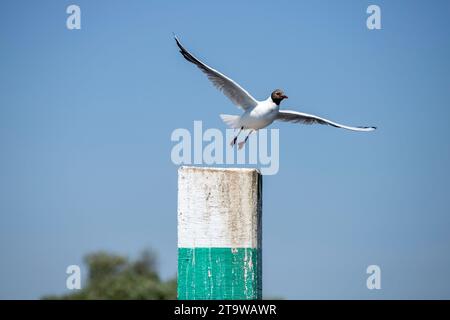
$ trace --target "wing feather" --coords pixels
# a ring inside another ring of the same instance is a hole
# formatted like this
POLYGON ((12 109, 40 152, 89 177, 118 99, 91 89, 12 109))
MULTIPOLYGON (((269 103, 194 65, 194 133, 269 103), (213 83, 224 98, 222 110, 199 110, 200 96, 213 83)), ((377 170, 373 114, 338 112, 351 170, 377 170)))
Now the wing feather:
POLYGON ((221 91, 236 105, 240 107, 245 110, 251 108, 255 107, 259 102, 254 98, 244 89, 237 83, 228 77, 216 70, 210 67, 198 59, 185 49, 180 42, 176 36, 175 38, 176 43, 180 50, 180 52, 186 60, 196 65, 208 78, 213 84, 217 88, 221 91))
POLYGON ((295 111, 287 110, 280 110, 278 115, 277 120, 288 122, 308 124, 313 124, 330 125, 337 128, 341 128, 354 131, 372 131, 376 129, 376 127, 367 127, 361 126, 355 127, 343 125, 326 119, 324 118, 309 114, 295 111))

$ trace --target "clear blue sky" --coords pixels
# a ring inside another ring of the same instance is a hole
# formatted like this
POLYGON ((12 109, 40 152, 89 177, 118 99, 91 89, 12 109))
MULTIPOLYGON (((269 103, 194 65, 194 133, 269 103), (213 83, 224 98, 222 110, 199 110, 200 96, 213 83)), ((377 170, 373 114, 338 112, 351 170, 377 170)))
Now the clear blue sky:
POLYGON ((161 274, 166 278, 176 275, 176 212, 177 168, 170 160, 170 133, 177 128, 192 128, 193 120, 203 120, 204 126, 225 129, 218 114, 239 112, 200 72, 180 57, 171 35, 175 31, 191 51, 241 84, 261 100, 279 86, 290 96, 285 106, 352 125, 377 125, 380 129, 370 134, 348 132, 329 127, 276 124, 280 131, 280 172, 264 179, 263 259, 264 295, 291 298, 450 298, 450 61, 450 1, 214 1, 4 1, 0 11, 0 298, 38 298, 44 294, 65 292, 66 266, 81 263, 83 255, 102 248, 134 258, 145 247, 153 247, 159 253, 161 274), (66 7, 75 2, 82 9, 82 30, 66 30, 66 7), (382 267, 382 290, 366 289, 366 267, 372 263, 382 267), (382 30, 370 31, 366 28, 367 5, 379 4, 382 14, 382 30))

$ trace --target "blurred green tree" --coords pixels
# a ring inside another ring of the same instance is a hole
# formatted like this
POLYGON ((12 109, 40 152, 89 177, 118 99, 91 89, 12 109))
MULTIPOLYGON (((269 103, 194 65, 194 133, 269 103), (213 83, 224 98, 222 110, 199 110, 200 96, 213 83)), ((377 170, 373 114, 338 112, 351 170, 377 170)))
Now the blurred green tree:
POLYGON ((156 256, 154 252, 146 249, 136 261, 130 261, 125 257, 101 251, 87 255, 84 260, 88 269, 88 278, 82 289, 69 294, 59 296, 55 295, 44 296, 43 299, 97 300, 100 299, 176 299, 177 295, 176 278, 171 279, 167 281, 162 281, 159 276, 156 269, 156 256))

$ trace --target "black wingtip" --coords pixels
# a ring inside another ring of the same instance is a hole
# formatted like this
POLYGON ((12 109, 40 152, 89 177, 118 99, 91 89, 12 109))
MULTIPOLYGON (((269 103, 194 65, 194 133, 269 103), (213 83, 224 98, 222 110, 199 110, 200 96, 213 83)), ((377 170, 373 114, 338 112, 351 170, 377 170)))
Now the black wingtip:
POLYGON ((174 36, 176 43, 180 50, 179 51, 187 61, 192 62, 190 63, 198 64, 199 62, 196 58, 189 53, 182 45, 177 36, 174 36))
POLYGON ((176 34, 175 33, 171 33, 173 34, 173 37, 176 42, 177 46, 181 47, 179 46, 181 45, 179 40, 176 34))
POLYGON ((184 51, 185 50, 181 44, 181 43, 177 35, 173 32, 172 35, 173 33, 173 37, 176 42, 176 43, 179 48, 179 49, 184 51))
POLYGON ((370 127, 366 126, 359 126, 356 128, 365 129, 371 129, 375 130, 378 128, 375 126, 368 126, 370 127))
POLYGON ((174 35, 174 39, 176 42, 176 43, 180 50, 180 53, 183 54, 184 57, 186 50, 185 48, 184 48, 176 35, 174 35))

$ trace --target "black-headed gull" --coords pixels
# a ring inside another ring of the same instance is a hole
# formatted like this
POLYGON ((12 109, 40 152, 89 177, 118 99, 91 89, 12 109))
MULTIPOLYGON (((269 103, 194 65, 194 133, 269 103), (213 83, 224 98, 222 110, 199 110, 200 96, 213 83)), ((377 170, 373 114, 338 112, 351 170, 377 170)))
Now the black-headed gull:
POLYGON ((234 138, 230 145, 234 146, 241 131, 248 128, 250 131, 243 141, 239 142, 239 149, 241 149, 252 132, 269 126, 273 121, 277 120, 297 123, 330 125, 334 127, 355 131, 373 131, 377 127, 353 127, 339 124, 321 117, 305 113, 288 110, 280 110, 279 107, 281 101, 288 98, 281 89, 275 89, 266 100, 258 101, 237 83, 220 72, 212 68, 201 61, 184 48, 177 37, 175 37, 176 43, 185 59, 194 64, 204 72, 214 85, 217 88, 221 91, 236 105, 245 111, 241 116, 220 114, 222 119, 230 128, 240 129, 238 133, 234 138))

